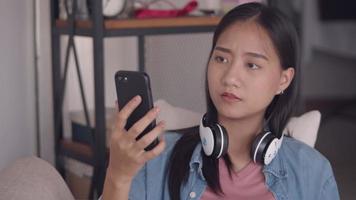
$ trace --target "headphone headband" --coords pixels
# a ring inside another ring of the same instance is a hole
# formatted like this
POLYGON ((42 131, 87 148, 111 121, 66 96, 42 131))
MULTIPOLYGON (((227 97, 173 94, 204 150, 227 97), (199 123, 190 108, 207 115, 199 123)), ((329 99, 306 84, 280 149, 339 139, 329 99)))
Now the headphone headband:
MULTIPOLYGON (((206 113, 204 114, 201 120, 200 125, 199 132, 202 145, 204 152, 207 156, 212 158, 217 159, 224 155, 227 151, 228 147, 228 135, 226 129, 221 125, 217 123, 211 123, 208 118, 206 113)), ((265 124, 264 129, 255 139, 251 148, 251 157, 254 162, 263 164, 264 165, 268 165, 273 159, 276 155, 282 143, 283 137, 283 133, 281 138, 277 138, 270 130, 269 132, 269 127, 265 124)), ((266 124, 271 119, 270 115, 268 119, 263 123, 266 124)))

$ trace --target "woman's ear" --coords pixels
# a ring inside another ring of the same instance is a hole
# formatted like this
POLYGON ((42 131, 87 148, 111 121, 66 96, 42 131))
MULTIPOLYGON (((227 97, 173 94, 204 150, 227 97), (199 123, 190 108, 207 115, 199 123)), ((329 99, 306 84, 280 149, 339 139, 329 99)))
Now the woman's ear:
POLYGON ((294 68, 290 67, 282 71, 281 77, 280 79, 279 88, 277 92, 277 94, 279 94, 283 93, 283 91, 287 89, 287 88, 290 84, 292 81, 294 77, 295 72, 294 68))

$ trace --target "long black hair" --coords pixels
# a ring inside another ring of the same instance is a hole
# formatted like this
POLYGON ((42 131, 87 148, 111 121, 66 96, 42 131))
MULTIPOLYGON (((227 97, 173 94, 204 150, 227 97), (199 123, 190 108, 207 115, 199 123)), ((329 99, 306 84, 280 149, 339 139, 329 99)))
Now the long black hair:
MULTIPOLYGON (((275 48, 281 64, 282 69, 286 69, 290 67, 294 68, 294 77, 289 86, 282 95, 276 95, 270 104, 267 108, 265 115, 269 117, 269 129, 280 138, 283 130, 294 111, 297 103, 299 86, 299 77, 300 73, 299 64, 299 58, 298 37, 295 28, 281 12, 274 8, 258 3, 247 3, 236 7, 227 13, 218 24, 213 37, 212 47, 209 58, 209 60, 220 36, 226 29, 237 22, 241 22, 249 20, 253 20, 267 32, 275 48)), ((172 200, 180 200, 180 187, 187 181, 189 174, 189 163, 193 152, 200 140, 198 129, 194 131, 184 134, 176 144, 173 150, 171 157, 168 178, 168 182, 169 192, 172 200)), ((202 170, 208 186, 218 195, 223 194, 219 179, 218 160, 207 157, 202 151, 203 159, 203 166, 202 170)), ((205 85, 207 106, 207 112, 209 119, 212 123, 217 123, 217 111, 211 99, 207 82, 207 69, 205 85)), ((230 170, 231 168, 231 162, 227 154, 223 158, 230 170)))

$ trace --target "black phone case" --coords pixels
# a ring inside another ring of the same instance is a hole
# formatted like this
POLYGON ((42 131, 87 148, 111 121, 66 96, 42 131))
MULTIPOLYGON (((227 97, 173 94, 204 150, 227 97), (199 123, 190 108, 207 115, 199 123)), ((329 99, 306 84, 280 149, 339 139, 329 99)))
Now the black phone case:
MULTIPOLYGON (((141 103, 133 112, 129 117, 126 124, 125 129, 127 130, 145 115, 149 110, 153 108, 153 101, 152 94, 150 86, 150 81, 149 77, 146 73, 142 72, 134 71, 121 71, 121 70, 115 73, 115 80, 117 95, 117 97, 119 108, 123 108, 131 99, 137 95, 140 95, 142 99, 141 103)), ((138 140, 155 127, 156 123, 154 120, 152 123, 148 125, 146 129, 135 139, 138 140)), ((152 149, 159 143, 158 138, 145 148, 146 152, 152 149)))

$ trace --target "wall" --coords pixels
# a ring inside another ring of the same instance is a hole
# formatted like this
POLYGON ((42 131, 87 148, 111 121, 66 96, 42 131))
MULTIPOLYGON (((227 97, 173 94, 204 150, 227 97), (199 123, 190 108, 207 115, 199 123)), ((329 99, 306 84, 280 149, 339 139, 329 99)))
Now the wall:
POLYGON ((0 33, 0 64, 1 68, 0 79, 0 170, 17 158, 24 156, 35 154, 35 132, 34 89, 34 69, 33 52, 32 15, 32 1, 13 0, 11 1, 0 1, 0 11, 1 15, 0 22, 2 29, 0 33))
POLYGON ((312 59, 312 51, 316 48, 331 52, 338 54, 342 54, 346 56, 352 57, 356 57, 356 40, 354 36, 356 33, 356 24, 354 20, 345 20, 323 21, 322 22, 319 18, 318 0, 304 0, 303 5, 303 17, 302 19, 303 23, 302 27, 303 31, 303 38, 302 42, 303 48, 303 56, 306 61, 312 59))
MULTIPOLYGON (((114 81, 114 73, 118 70, 137 70, 137 47, 136 49, 137 42, 134 37, 118 37, 114 38, 104 38, 104 62, 105 66, 104 70, 105 76, 105 90, 106 98, 105 105, 109 107, 114 107, 116 97, 114 81)), ((76 37, 75 41, 76 43, 82 77, 89 108, 93 110, 94 104, 94 96, 93 57, 93 47, 91 38, 80 37, 76 37)), ((75 68, 73 55, 72 54, 69 63, 68 80, 66 98, 66 105, 68 106, 68 110, 74 110, 83 109, 82 104, 77 76, 77 72, 75 68)), ((65 48, 67 44, 67 37, 63 37, 62 44, 65 48)), ((62 53, 63 59, 64 61, 64 53, 62 53)))
POLYGON ((319 20, 319 13, 317 5, 317 0, 305 0, 303 4, 302 46, 303 64, 303 74, 302 91, 305 98, 353 98, 356 94, 356 87, 353 86, 356 84, 355 74, 356 76, 356 41, 355 37, 356 31, 355 21, 341 21, 343 20, 324 22, 319 20))
POLYGON ((39 111, 40 123, 41 153, 41 157, 50 162, 54 164, 54 142, 53 119, 53 107, 52 90, 51 49, 50 14, 50 5, 49 1, 37 0, 41 3, 38 6, 38 30, 38 59, 39 97, 39 104, 40 106, 39 111))
POLYGON ((199 33, 197 34, 174 35, 158 36, 152 36, 147 39, 147 52, 146 56, 147 70, 151 76, 152 88, 154 99, 164 99, 173 105, 189 109, 193 111, 201 113, 205 112, 206 103, 205 100, 205 72, 212 41, 212 33, 199 33))

